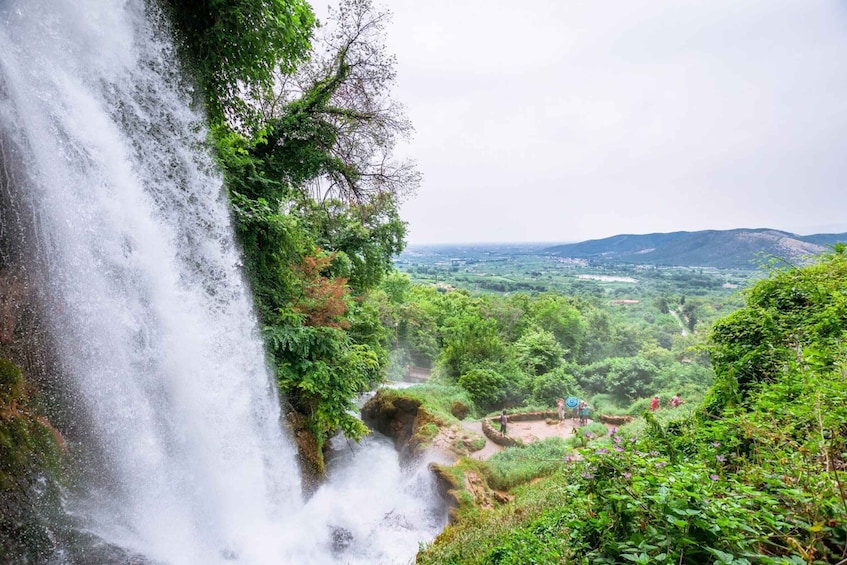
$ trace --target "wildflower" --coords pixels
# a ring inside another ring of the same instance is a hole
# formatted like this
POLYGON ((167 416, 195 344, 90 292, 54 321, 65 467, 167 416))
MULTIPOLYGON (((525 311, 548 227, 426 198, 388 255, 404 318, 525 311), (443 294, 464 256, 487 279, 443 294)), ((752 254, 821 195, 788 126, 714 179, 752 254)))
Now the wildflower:
POLYGON ((634 436, 632 437, 630 437, 629 440, 632 444, 633 443, 635 442, 637 438, 634 436))
POLYGON ((721 446, 721 443, 719 442, 711 442, 711 446, 716 448, 721 446))
POLYGON ((659 452, 654 450, 655 451, 650 451, 650 453, 649 454, 654 457, 658 456, 659 454, 659 452))
POLYGON ((664 466, 668 465, 668 462, 664 461, 660 461, 655 463, 655 467, 659 469, 663 468, 664 466))
POLYGON ((623 472, 622 475, 625 479, 630 479, 631 477, 631 473, 629 472, 623 472))
POLYGON ((608 453, 608 449, 605 448, 601 448, 596 450, 596 454, 604 454, 608 453))
POLYGON ((616 434, 618 430, 616 426, 612 426, 609 430, 609 434, 612 435, 616 434))
POLYGON ((623 452, 624 450, 621 446, 617 445, 613 446, 613 448, 616 452, 623 452))
POLYGON ((582 474, 581 472, 581 477, 588 479, 593 479, 594 477, 595 476, 591 473, 587 472, 583 472, 582 474))
POLYGON ((720 463, 726 462, 726 457, 722 455, 717 455, 716 458, 717 461, 722 462, 720 463))
POLYGON ((613 441, 617 444, 619 444, 623 441, 622 440, 619 435, 618 437, 617 435, 613 437, 613 441))
POLYGON ((589 439, 593 439, 594 437, 594 435, 590 432, 585 432, 585 436, 589 439))
POLYGON ((717 481, 719 479, 718 475, 714 474, 712 474, 708 477, 713 481, 717 481))

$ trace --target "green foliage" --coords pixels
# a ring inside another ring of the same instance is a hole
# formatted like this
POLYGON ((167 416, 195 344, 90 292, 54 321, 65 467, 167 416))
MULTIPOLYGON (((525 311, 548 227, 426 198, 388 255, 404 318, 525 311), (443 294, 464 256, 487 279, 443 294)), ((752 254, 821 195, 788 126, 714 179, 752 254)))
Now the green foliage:
POLYGON ((406 135, 411 126, 388 95, 395 75, 393 58, 384 53, 383 25, 388 14, 375 10, 368 0, 346 0, 331 13, 328 31, 312 45, 315 20, 309 4, 300 0, 204 0, 192 3, 167 0, 165 4, 183 41, 183 52, 206 94, 212 138, 232 204, 234 222, 272 365, 283 396, 306 420, 319 442, 339 429, 356 439, 367 430, 351 413, 354 397, 382 380, 388 360, 388 334, 382 323, 380 297, 371 295, 392 266, 392 259, 403 247, 407 227, 396 211, 400 198, 415 188, 419 176, 408 162, 395 163, 391 157, 396 137, 406 135))
MULTIPOLYGON (((792 481, 778 475, 749 475, 737 469, 721 446, 710 447, 706 457, 673 463, 650 441, 614 434, 608 447, 582 449, 582 460, 558 464, 562 471, 517 491, 515 502, 465 525, 450 526, 440 542, 418 554, 418 563, 665 563, 763 563, 826 562, 833 555, 825 539, 844 540, 845 528, 836 499, 828 498, 810 513, 808 493, 800 492, 792 481)), ((517 454, 525 450, 514 449, 503 452, 517 454)))
POLYGON ((571 353, 575 352, 583 338, 585 330, 585 322, 579 310, 565 297, 554 294, 546 294, 532 301, 529 307, 532 318, 539 327, 553 334, 558 342, 565 351, 571 353))
MULTIPOLYGON (((428 383, 416 385, 392 392, 395 396, 410 398, 420 401, 429 413, 441 421, 446 422, 458 422, 453 413, 455 404, 473 408, 474 404, 472 399, 466 390, 456 385, 446 385, 428 383)), ((386 389, 381 389, 384 395, 386 389)))
POLYGON ((459 378, 457 384, 466 390, 477 406, 484 410, 488 410, 500 407, 506 404, 509 399, 515 395, 516 384, 513 380, 490 369, 473 369, 459 378))
POLYGON ((464 316, 448 319, 442 331, 444 346, 441 355, 441 361, 448 376, 455 378, 468 373, 471 369, 481 366, 489 366, 505 361, 507 356, 507 350, 499 335, 495 320, 485 319, 477 316, 464 316))
POLYGON ((405 303, 411 289, 411 283, 408 275, 396 271, 392 271, 387 274, 382 283, 382 289, 385 293, 390 303, 394 305, 401 305, 405 303))
POLYGON ((595 421, 588 424, 579 428, 579 432, 590 440, 605 436, 609 432, 604 424, 595 421))
MULTIPOLYGON (((847 348, 843 342, 844 290, 847 279, 843 255, 823 256, 815 265, 772 273, 770 278, 755 285, 743 310, 715 324, 711 354, 716 361, 716 384, 703 408, 687 405, 646 414, 641 422, 600 440, 580 433, 575 437, 584 444, 580 460, 568 463, 561 473, 515 489, 514 503, 450 527, 434 545, 419 554, 419 563, 829 563, 841 562, 847 552, 847 492, 843 470, 847 464, 847 348)), ((685 370, 661 352, 642 347, 642 355, 666 369, 685 370)), ((600 383, 636 361, 614 359, 600 366, 600 383)), ((594 396, 592 402, 614 402, 615 395, 594 396)), ((630 409, 647 407, 647 395, 630 409)))
POLYGON ((630 401, 650 394, 654 386, 654 382, 659 372, 658 366, 640 356, 636 357, 610 358, 579 369, 578 383, 587 391, 610 394, 619 401, 630 401))
POLYGON ((716 375, 716 384, 711 404, 715 410, 743 402, 761 383, 774 383, 783 372, 787 363, 802 357, 804 348, 811 346, 817 350, 816 362, 825 366, 832 366, 834 354, 847 326, 847 257, 838 253, 823 256, 816 264, 801 268, 793 268, 774 272, 769 278, 758 282, 747 292, 747 306, 714 325, 711 336, 712 346, 709 350, 716 375))
POLYGON ((33 474, 56 465, 59 459, 59 436, 45 418, 38 416, 20 369, 5 359, 0 359, 0 491, 20 489, 26 491, 33 474))
POLYGON ((566 372, 563 368, 558 368, 532 380, 532 400, 539 404, 546 406, 554 406, 558 398, 566 398, 570 396, 579 396, 579 390, 574 377, 566 372))
POLYGON ((347 333, 338 328, 305 326, 293 315, 289 324, 270 326, 265 330, 269 352, 276 361, 277 377, 281 389, 290 392, 289 400, 299 412, 310 416, 313 431, 319 438, 341 429, 348 437, 359 438, 367 431, 359 419, 349 414, 354 408, 353 399, 356 394, 367 389, 379 380, 381 367, 378 354, 367 345, 350 343, 347 333))
POLYGON ((529 375, 540 375, 549 372, 560 365, 564 350, 559 344, 555 336, 550 332, 540 329, 533 329, 523 334, 514 344, 517 361, 529 375))
POLYGON ((257 99, 271 89, 276 71, 290 72, 307 56, 315 22, 311 6, 303 0, 196 0, 192 2, 177 0, 165 0, 183 40, 191 66, 207 92, 206 101, 214 116, 245 119, 252 124, 254 117, 246 114, 245 96, 257 99))
POLYGON ((648 394, 653 381, 659 369, 653 364, 639 357, 631 358, 616 358, 611 360, 609 370, 606 375, 605 384, 606 390, 617 398, 631 400, 648 394))
POLYGON ((508 448, 496 454, 489 459, 485 468, 486 476, 491 487, 497 489, 511 489, 518 485, 560 470, 564 462, 564 458, 571 453, 572 448, 564 439, 556 437, 532 443, 525 446, 508 448))

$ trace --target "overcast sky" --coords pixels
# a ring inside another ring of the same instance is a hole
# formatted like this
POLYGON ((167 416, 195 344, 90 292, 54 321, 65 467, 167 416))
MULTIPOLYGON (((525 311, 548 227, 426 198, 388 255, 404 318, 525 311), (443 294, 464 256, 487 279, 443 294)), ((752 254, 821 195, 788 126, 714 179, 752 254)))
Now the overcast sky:
POLYGON ((425 179, 417 195, 402 206, 402 216, 410 225, 410 243, 577 241, 619 234, 767 226, 802 233, 847 230, 847 18, 847 4, 834 0, 509 0, 393 0, 385 3, 394 15, 388 30, 388 45, 398 58, 397 99, 404 103, 417 132, 404 151, 415 158, 425 179))

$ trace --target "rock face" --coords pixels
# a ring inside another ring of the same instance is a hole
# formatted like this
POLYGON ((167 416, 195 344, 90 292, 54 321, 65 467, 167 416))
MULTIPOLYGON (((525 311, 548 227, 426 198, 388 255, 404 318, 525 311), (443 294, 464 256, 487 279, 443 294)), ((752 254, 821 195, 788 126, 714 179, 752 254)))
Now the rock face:
MULTIPOLYGON (((37 409, 32 397, 38 391, 43 392, 50 381, 47 361, 49 348, 41 319, 41 305, 45 302, 40 294, 37 276, 39 254, 29 219, 31 215, 25 195, 25 182, 20 166, 21 160, 19 148, 0 129, 0 444, 0 562, 40 562, 48 560, 55 552, 55 524, 50 524, 50 517, 56 513, 59 504, 56 483, 49 477, 48 462, 56 463, 60 454, 61 437, 48 420, 37 409)), ((50 398, 42 394, 40 404, 50 404, 50 398)))
POLYGON ((484 509, 491 509, 498 505, 510 502, 514 497, 506 493, 494 490, 489 486, 483 472, 477 469, 465 468, 457 471, 449 467, 433 463, 429 467, 436 477, 436 482, 440 495, 447 505, 449 522, 454 523, 458 520, 458 508, 464 504, 470 504, 477 508, 484 509))
POLYGON ((617 416, 607 415, 599 415, 599 421, 605 424, 614 425, 623 425, 629 423, 633 421, 633 417, 626 415, 617 416))
POLYGON ((307 426, 306 417, 291 410, 286 416, 286 421, 292 432, 293 438, 297 446, 298 457, 300 465, 301 478, 304 491, 308 494, 313 493, 325 479, 326 475, 325 461, 316 437, 307 426))
MULTIPOLYGON (((403 457, 414 457, 420 455, 425 449, 433 449, 449 459, 455 459, 480 449, 485 445, 483 439, 453 424, 448 423, 433 415, 417 400, 405 397, 394 391, 382 389, 362 407, 362 419, 369 427, 393 439, 396 448, 403 457)), ((457 401, 450 406, 451 414, 457 418, 466 416, 470 408, 457 401)))
POLYGON ((361 413, 363 422, 373 429, 393 439, 396 449, 407 456, 416 454, 418 449, 424 442, 419 432, 423 425, 430 422, 431 418, 424 411, 420 410, 421 404, 418 400, 399 397, 381 390, 363 406, 361 413))

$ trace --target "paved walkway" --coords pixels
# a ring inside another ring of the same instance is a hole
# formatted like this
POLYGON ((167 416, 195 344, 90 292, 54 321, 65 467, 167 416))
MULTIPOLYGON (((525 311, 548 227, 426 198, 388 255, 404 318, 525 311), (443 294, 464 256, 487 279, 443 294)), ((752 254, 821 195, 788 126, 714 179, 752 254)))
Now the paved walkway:
MULTIPOLYGON (((507 430, 508 435, 519 438, 525 443, 529 443, 551 437, 558 437, 567 438, 572 436, 576 428, 580 427, 577 420, 567 419, 556 424, 547 424, 545 420, 538 420, 508 423, 507 430)), ((481 460, 486 460, 496 453, 503 450, 502 446, 495 443, 483 435, 481 420, 461 422, 464 428, 477 434, 486 439, 485 447, 478 451, 474 452, 469 456, 481 460)))

